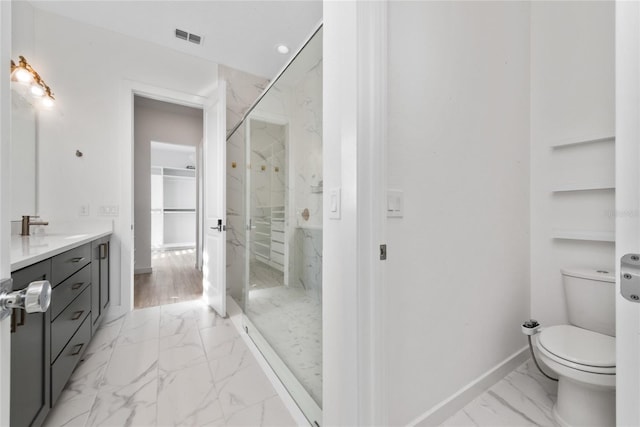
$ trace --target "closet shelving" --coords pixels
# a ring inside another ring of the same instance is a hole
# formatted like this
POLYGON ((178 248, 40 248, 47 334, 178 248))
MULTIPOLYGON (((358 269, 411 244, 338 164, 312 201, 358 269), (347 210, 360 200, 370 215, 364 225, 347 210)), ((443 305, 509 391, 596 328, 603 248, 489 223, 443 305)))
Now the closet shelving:
POLYGON ((152 248, 157 249, 169 249, 195 247, 196 209, 196 171, 193 169, 153 166, 151 170, 152 192, 152 248))
MULTIPOLYGON (((558 240, 567 240, 615 243, 615 231, 587 230, 578 230, 556 229, 552 229, 552 238, 558 240)), ((576 184, 560 186, 552 189, 552 194, 563 197, 563 194, 574 194, 578 193, 585 194, 593 193, 593 197, 603 197, 603 192, 615 191, 615 184, 611 182, 604 183, 576 184)), ((586 137, 579 137, 558 141, 550 145, 552 151, 567 149, 574 150, 579 150, 584 147, 594 144, 606 144, 615 143, 615 136, 611 135, 593 135, 586 137)))

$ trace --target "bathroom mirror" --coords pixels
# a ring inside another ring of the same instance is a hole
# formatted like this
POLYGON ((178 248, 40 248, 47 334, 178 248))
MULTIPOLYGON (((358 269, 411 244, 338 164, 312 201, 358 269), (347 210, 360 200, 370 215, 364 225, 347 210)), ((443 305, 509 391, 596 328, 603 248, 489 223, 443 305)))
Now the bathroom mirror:
POLYGON ((22 215, 33 215, 37 213, 36 197, 37 187, 37 114, 35 109, 19 91, 11 90, 11 164, 10 168, 11 176, 11 191, 12 197, 11 220, 20 220, 22 215))

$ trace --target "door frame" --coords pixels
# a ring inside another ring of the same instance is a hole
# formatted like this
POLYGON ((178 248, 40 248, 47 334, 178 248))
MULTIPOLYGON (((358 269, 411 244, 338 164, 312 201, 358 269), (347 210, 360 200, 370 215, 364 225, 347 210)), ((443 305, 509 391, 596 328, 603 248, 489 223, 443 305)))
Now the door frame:
MULTIPOLYGON (((5 278, 10 277, 10 242, 11 238, 10 217, 11 212, 10 181, 10 111, 11 107, 10 88, 11 30, 12 16, 11 12, 11 1, 0 1, 0 152, 0 199, 3 203, 0 203, 0 277, 5 278)), ((11 358, 10 317, 0 322, 0 425, 4 426, 10 424, 10 392, 11 358)))
POLYGON ((640 162, 640 127, 637 122, 640 115, 640 82, 638 78, 640 71, 640 4, 636 2, 616 1, 615 34, 616 64, 615 68, 616 136, 616 269, 616 397, 616 425, 640 425, 640 410, 637 403, 640 399, 640 369, 637 362, 640 357, 640 305, 626 300, 620 295, 620 265, 619 261, 625 253, 640 253, 640 174, 637 169, 640 162))
POLYGON ((380 245, 386 242, 387 229, 386 206, 387 182, 386 160, 387 144, 387 72, 388 0, 369 2, 338 2, 325 0, 323 12, 323 173, 325 192, 323 223, 323 417, 324 425, 388 425, 388 388, 386 308, 387 293, 386 262, 379 259, 380 245), (339 218, 330 218, 327 192, 334 192, 342 199, 339 218))
MULTIPOLYGON (((155 86, 132 80, 123 80, 121 88, 120 105, 122 128, 122 178, 119 238, 120 242, 120 282, 115 285, 119 288, 120 298, 118 306, 112 305, 112 312, 116 314, 122 314, 133 310, 134 306, 134 96, 139 96, 169 103, 202 109, 204 111, 208 99, 207 97, 155 86)), ((198 228, 200 247, 196 249, 201 251, 203 234, 202 223, 198 228)), ((200 200, 200 211, 202 211, 202 204, 200 200)), ((222 191, 226 193, 226 189, 222 187, 222 191)))

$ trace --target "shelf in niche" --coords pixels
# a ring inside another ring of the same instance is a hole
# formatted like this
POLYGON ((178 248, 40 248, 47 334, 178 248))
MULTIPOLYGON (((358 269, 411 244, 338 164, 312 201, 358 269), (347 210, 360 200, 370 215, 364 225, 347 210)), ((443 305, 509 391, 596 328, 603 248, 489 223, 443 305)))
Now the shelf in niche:
POLYGON ((555 229, 557 230, 553 230, 553 239, 570 240, 598 241, 603 242, 615 242, 615 232, 611 231, 597 231, 563 230, 559 230, 555 229))
POLYGON ((572 138, 561 140, 551 144, 551 148, 554 149, 584 145, 593 143, 606 142, 615 142, 615 135, 595 135, 593 136, 572 138))
POLYGON ((580 186, 573 186, 559 187, 552 190, 553 193, 578 192, 583 191, 610 190, 615 190, 615 185, 610 184, 608 185, 602 185, 580 186))

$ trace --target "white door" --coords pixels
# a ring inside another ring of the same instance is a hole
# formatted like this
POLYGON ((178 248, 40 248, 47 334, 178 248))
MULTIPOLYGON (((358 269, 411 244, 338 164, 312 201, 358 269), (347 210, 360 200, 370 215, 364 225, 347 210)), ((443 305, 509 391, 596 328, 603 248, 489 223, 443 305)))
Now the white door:
MULTIPOLYGON (((10 162, 9 158, 10 142, 10 87, 11 27, 11 2, 0 1, 0 278, 10 278, 10 199, 10 162)), ((10 390, 10 317, 0 322, 0 425, 9 426, 10 390)))
MULTIPOLYGON (((640 254, 640 79, 640 3, 634 2, 616 1, 616 212, 616 254, 618 261, 624 254, 631 253, 640 254)), ((617 277, 616 312, 616 388, 617 404, 616 419, 617 425, 632 426, 640 425, 640 359, 640 303, 629 301, 623 298, 620 293, 621 279, 619 273, 617 277)))
POLYGON ((214 94, 210 96, 204 109, 204 142, 203 146, 204 162, 204 180, 203 184, 204 198, 203 292, 206 301, 220 316, 226 316, 226 258, 225 254, 226 246, 226 151, 226 82, 221 80, 214 94))

